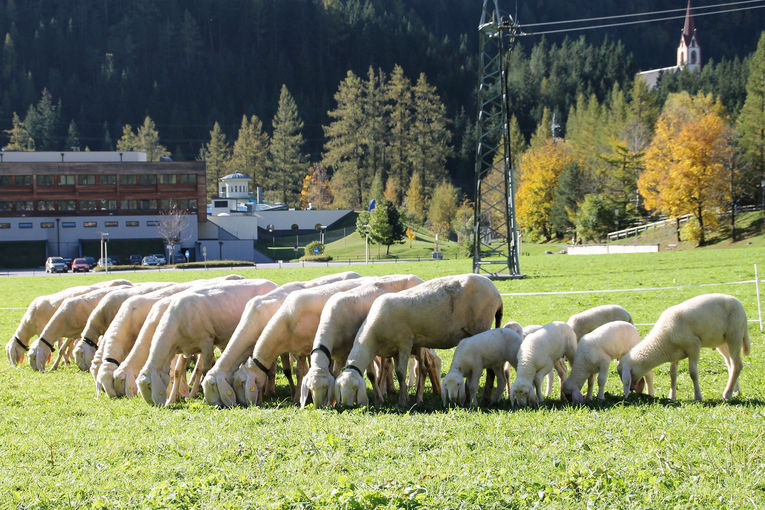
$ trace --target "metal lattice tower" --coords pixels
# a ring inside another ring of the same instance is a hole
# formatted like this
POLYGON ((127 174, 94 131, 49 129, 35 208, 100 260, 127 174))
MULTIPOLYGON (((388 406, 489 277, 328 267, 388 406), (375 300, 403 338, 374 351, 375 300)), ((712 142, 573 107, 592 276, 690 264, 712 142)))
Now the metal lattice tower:
POLYGON ((505 21, 500 16, 497 0, 484 0, 479 30, 479 76, 476 165, 475 170, 476 187, 474 234, 473 272, 483 273, 493 279, 521 278, 518 260, 518 237, 515 218, 514 185, 512 172, 509 136, 509 102, 507 94, 506 51, 513 43, 518 29, 511 17, 505 21))

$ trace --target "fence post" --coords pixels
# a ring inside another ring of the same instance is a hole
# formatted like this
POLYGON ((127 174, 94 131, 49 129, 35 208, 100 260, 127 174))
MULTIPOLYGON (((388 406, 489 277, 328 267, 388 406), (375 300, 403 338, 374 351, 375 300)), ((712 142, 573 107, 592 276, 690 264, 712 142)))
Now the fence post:
POLYGON ((758 310, 759 327, 761 332, 763 331, 763 324, 761 302, 760 297, 760 293, 758 272, 758 268, 757 264, 754 265, 755 275, 756 294, 758 310))

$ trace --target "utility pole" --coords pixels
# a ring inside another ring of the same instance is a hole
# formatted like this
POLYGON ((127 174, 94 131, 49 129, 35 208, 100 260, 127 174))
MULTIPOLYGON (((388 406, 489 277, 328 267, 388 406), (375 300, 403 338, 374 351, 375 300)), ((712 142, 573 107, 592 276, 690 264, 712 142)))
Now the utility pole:
POLYGON ((509 133, 509 101, 507 93, 507 68, 506 53, 518 34, 518 28, 511 16, 505 21, 500 15, 497 0, 484 0, 479 28, 479 67, 477 141, 475 173, 475 202, 473 272, 480 274, 484 273, 492 279, 522 278, 518 260, 518 236, 515 218, 514 185, 511 164, 509 133))

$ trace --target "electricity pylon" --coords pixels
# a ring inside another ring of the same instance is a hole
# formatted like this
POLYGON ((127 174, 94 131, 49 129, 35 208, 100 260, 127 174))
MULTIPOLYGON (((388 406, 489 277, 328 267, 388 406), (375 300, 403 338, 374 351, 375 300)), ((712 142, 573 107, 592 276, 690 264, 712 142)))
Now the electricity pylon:
POLYGON ((518 236, 515 219, 514 185, 511 164, 509 133, 509 102, 507 94, 506 50, 513 45, 518 28, 513 19, 503 20, 500 15, 497 0, 484 0, 479 28, 479 75, 476 164, 475 169, 476 188, 474 236, 473 273, 484 273, 493 279, 521 278, 518 259, 518 236))

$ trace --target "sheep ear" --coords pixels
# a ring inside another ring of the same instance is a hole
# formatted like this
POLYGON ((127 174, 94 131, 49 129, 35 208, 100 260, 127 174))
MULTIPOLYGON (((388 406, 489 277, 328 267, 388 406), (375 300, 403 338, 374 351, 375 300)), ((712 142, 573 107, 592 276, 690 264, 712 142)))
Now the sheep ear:
POLYGON ((161 407, 165 405, 167 397, 166 387, 163 383, 162 379, 158 370, 152 370, 151 378, 152 382, 152 391, 151 398, 154 404, 161 407))
POLYGON ((302 381, 300 393, 300 405, 301 409, 305 407, 308 401, 308 398, 310 394, 310 391, 307 384, 309 378, 304 377, 302 381))
POLYGON ((366 386, 362 378, 362 383, 358 386, 356 398, 357 403, 364 406, 368 405, 368 399, 366 390, 366 386))
POLYGON ((328 379, 328 390, 326 393, 326 399, 325 406, 333 406, 335 401, 333 389, 335 385, 335 379, 329 371, 327 375, 328 379))
POLYGON ((578 404, 582 404, 584 399, 580 390, 575 388, 572 394, 572 396, 571 400, 576 403, 578 404))
POLYGON ((464 379, 460 381, 458 388, 458 398, 461 406, 464 406, 466 401, 466 394, 465 383, 464 379))
POLYGON ((219 373, 215 378, 217 389, 221 403, 226 407, 233 407, 236 403, 236 396, 233 388, 227 381, 224 373, 219 373))
POLYGON ((125 370, 125 396, 129 398, 134 398, 137 394, 137 388, 136 379, 134 374, 132 370, 125 370))
POLYGON ((442 388, 441 394, 442 404, 445 409, 447 406, 447 389, 445 386, 443 387, 442 388))
POLYGON ((248 405, 257 405, 259 397, 259 391, 253 374, 248 374, 245 383, 244 393, 245 395, 245 399, 248 405))
POLYGON ((621 377, 623 385, 623 389, 625 398, 629 396, 631 385, 632 387, 631 370, 626 364, 622 366, 621 377))

